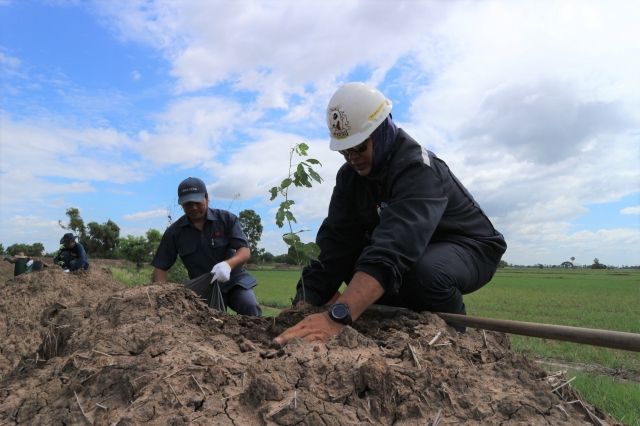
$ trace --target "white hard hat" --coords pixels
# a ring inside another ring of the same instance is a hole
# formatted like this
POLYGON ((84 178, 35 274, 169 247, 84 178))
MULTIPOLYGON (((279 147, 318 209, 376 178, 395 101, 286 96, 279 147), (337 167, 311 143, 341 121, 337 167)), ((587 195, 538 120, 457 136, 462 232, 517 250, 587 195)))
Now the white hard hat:
POLYGON ((327 109, 327 124, 331 136, 330 149, 336 151, 352 148, 366 140, 380 124, 384 121, 391 111, 392 103, 378 90, 363 83, 353 82, 341 86, 334 94, 330 100, 327 109))

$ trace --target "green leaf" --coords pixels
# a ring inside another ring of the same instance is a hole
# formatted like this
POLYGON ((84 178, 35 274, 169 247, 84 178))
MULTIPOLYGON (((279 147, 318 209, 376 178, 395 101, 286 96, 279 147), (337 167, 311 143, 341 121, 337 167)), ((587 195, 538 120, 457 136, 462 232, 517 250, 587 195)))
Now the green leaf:
POLYGON ((277 187, 273 187, 269 190, 271 194, 270 201, 272 201, 277 197, 278 193, 278 189, 277 187))
POLYGON ((286 200, 282 202, 281 203, 279 209, 285 211, 290 209, 293 204, 294 206, 295 202, 294 200, 286 200))
POLYGON ((282 236, 283 240, 287 245, 292 246, 297 242, 301 241, 300 240, 299 236, 294 233, 287 233, 282 236))
POLYGON ((321 177, 318 173, 313 170, 314 169, 309 168, 308 171, 309 174, 316 182, 321 183, 323 179, 321 177))
POLYGON ((276 214, 276 223, 279 228, 282 228, 284 223, 285 213, 282 209, 279 209, 276 214))
POLYGON ((317 244, 313 242, 310 242, 303 245, 302 251, 308 259, 317 259, 320 253, 320 248, 317 244))
POLYGON ((320 161, 317 160, 312 158, 307 158, 309 159, 305 160, 311 164, 318 165, 322 166, 320 162, 320 161))
POLYGON ((309 148, 307 144, 303 143, 299 143, 301 144, 296 145, 296 151, 299 155, 304 156, 306 156, 309 148))
POLYGON ((280 188, 281 190, 285 189, 291 185, 292 181, 290 178, 285 178, 281 183, 280 188))
POLYGON ((293 214, 289 211, 285 211, 285 215, 287 220, 291 222, 297 223, 297 222, 293 214))
POLYGON ((308 179, 308 175, 304 169, 300 164, 297 169, 294 173, 294 183, 296 187, 307 186, 308 179))

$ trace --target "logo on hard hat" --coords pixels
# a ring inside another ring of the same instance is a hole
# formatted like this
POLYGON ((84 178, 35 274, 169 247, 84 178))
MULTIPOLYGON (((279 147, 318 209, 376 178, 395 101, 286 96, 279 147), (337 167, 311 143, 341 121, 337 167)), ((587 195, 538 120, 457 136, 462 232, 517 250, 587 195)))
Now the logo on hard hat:
POLYGON ((349 132, 351 128, 350 124, 346 116, 345 112, 336 107, 334 108, 330 108, 329 111, 330 126, 331 132, 334 138, 339 139, 345 138, 349 136, 349 132))

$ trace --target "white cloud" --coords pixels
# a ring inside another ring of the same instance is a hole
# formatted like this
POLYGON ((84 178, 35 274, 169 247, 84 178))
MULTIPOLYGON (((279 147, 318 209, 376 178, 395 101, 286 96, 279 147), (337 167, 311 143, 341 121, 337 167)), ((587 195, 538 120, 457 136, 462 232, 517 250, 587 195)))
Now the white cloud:
POLYGON ((425 42, 424 35, 449 7, 442 3, 399 1, 391 5, 385 2, 343 2, 336 0, 317 2, 282 1, 267 3, 247 1, 235 2, 220 1, 203 3, 195 0, 178 2, 166 1, 159 2, 131 1, 123 6, 103 1, 100 7, 101 13, 112 18, 110 22, 123 38, 146 42, 162 50, 173 63, 173 71, 182 90, 192 91, 213 86, 224 81, 239 82, 239 87, 259 93, 274 106, 284 106, 289 95, 303 92, 306 84, 314 84, 349 73, 356 63, 382 70, 390 68, 400 57, 425 42))
MULTIPOLYGON (((233 154, 226 164, 213 164, 208 167, 216 179, 209 187, 211 204, 221 206, 220 199, 229 200, 238 192, 241 199, 258 198, 267 214, 262 216, 263 225, 278 234, 276 245, 280 244, 281 235, 284 231, 279 234, 275 225, 275 213, 279 205, 284 200, 281 196, 270 202, 270 187, 278 186, 282 180, 288 176, 290 150, 296 143, 305 142, 309 147, 308 158, 315 158, 321 162, 323 166, 312 166, 324 180, 320 185, 314 181, 312 188, 298 188, 291 186, 288 195, 289 199, 295 201, 292 211, 299 223, 294 225, 296 231, 302 229, 314 229, 314 231, 303 235, 303 240, 314 240, 318 221, 325 217, 332 190, 335 183, 335 175, 343 160, 341 156, 328 149, 328 142, 324 140, 307 140, 295 135, 262 130, 254 135, 255 142, 246 145, 233 154)), ((303 159, 294 154, 292 161, 294 167, 303 159)))
POLYGON ((131 72, 131 76, 132 80, 136 81, 140 80, 141 76, 141 73, 139 71, 135 70, 131 72))
POLYGON ((7 218, 5 222, 6 230, 3 230, 2 241, 5 248, 13 244, 20 243, 31 244, 41 242, 46 248, 53 249, 59 247, 59 240, 65 231, 59 226, 58 222, 38 215, 15 215, 7 218))
POLYGON ((591 265, 594 258, 598 258, 601 263, 617 265, 638 265, 638 259, 636 253, 640 252, 640 230, 636 229, 614 228, 594 231, 583 231, 572 233, 546 233, 547 229, 539 229, 538 238, 534 241, 518 236, 511 239, 508 254, 505 259, 511 263, 529 265, 538 263, 558 265, 572 256, 576 258, 576 264, 583 265, 591 265))
MULTIPOLYGON (((432 145, 434 133, 441 136, 434 144, 437 152, 469 189, 505 235, 509 244, 506 259, 519 263, 555 263, 563 251, 558 245, 577 240, 571 223, 587 211, 585 205, 614 201, 639 191, 640 170, 637 166, 637 135, 640 128, 640 83, 634 70, 640 69, 640 46, 629 41, 640 36, 640 31, 634 21, 639 14, 620 3, 604 9, 595 2, 565 2, 542 8, 536 2, 482 2, 459 5, 438 26, 434 34, 438 41, 430 50, 418 51, 419 61, 434 78, 427 84, 416 88, 419 94, 412 104, 410 126, 414 136, 428 146, 432 145)), ((582 249, 603 247, 599 238, 620 239, 606 248, 630 264, 629 244, 638 245, 636 240, 627 238, 627 231, 589 230, 582 249)))
POLYGON ((169 105, 165 111, 158 117, 156 127, 153 132, 142 131, 139 135, 140 143, 138 147, 140 154, 158 165, 173 165, 190 166, 199 165, 211 160, 223 150, 229 149, 233 144, 231 140, 236 140, 239 133, 253 124, 258 116, 255 112, 243 109, 240 104, 221 97, 191 97, 178 100, 169 105))
POLYGON ((140 179, 144 176, 139 163, 134 160, 121 161, 132 146, 132 141, 126 136, 113 129, 97 129, 93 128, 77 129, 67 128, 59 124, 35 121, 14 121, 5 116, 0 117, 1 138, 0 153, 0 169, 2 173, 0 197, 0 206, 4 212, 21 210, 24 202, 36 205, 45 205, 53 198, 60 195, 94 191, 93 182, 124 182, 140 179))
POLYGON ((17 73, 20 67, 21 63, 20 59, 16 57, 11 56, 7 54, 0 48, 0 69, 5 76, 8 74, 13 74, 17 73))
POLYGON ((142 221, 147 220, 153 218, 167 217, 168 213, 167 209, 154 209, 154 210, 138 212, 130 214, 124 215, 122 219, 129 221, 142 221))
POLYGON ((628 207, 621 209, 620 213, 624 215, 640 215, 640 206, 631 206, 633 207, 628 207))

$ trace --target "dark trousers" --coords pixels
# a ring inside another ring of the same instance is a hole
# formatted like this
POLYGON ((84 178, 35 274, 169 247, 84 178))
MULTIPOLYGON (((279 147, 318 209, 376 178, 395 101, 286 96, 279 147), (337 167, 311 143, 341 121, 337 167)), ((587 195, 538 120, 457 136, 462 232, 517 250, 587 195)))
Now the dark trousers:
POLYGON ((463 301, 463 295, 477 290, 490 281, 496 270, 497 265, 489 265, 471 250, 452 243, 433 243, 428 246, 423 255, 413 268, 404 275, 399 293, 395 294, 386 294, 375 303, 379 304, 404 307, 417 311, 427 311, 465 314, 466 310, 463 301))
POLYGON ((65 250, 60 253, 56 259, 63 262, 62 267, 71 271, 75 271, 81 269, 88 269, 88 263, 83 263, 75 256, 68 250, 65 250))
POLYGON ((262 312, 255 295, 252 289, 246 289, 240 285, 235 285, 225 292, 216 293, 219 289, 218 285, 213 285, 210 283, 211 277, 211 273, 206 273, 189 280, 184 285, 193 291, 211 307, 218 309, 222 309, 219 303, 219 298, 218 294, 222 293, 222 301, 224 302, 225 308, 229 307, 234 310, 237 314, 255 316, 261 316, 262 312))
POLYGON ((224 304, 234 310, 238 315, 261 316, 262 312, 255 295, 252 289, 246 289, 239 285, 237 285, 232 288, 227 293, 223 293, 224 304))

